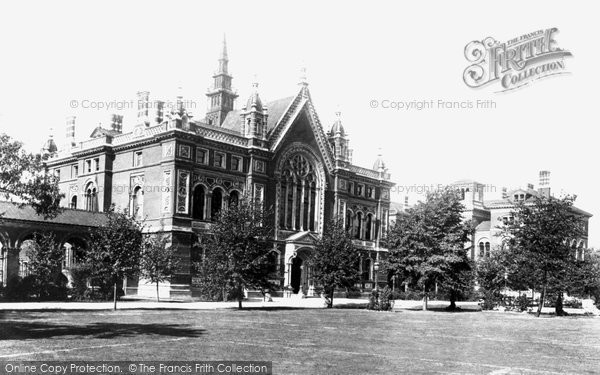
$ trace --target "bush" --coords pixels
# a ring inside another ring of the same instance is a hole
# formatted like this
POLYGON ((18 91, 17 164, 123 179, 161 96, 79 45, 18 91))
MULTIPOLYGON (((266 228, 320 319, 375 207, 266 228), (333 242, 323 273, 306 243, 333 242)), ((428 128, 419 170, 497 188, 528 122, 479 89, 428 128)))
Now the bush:
POLYGON ((527 310, 530 306, 530 303, 528 297, 524 294, 522 294, 517 297, 514 302, 514 305, 517 310, 522 312, 527 310))
POLYGON ((482 299, 481 306, 482 310, 491 310, 495 308, 501 303, 502 299, 502 297, 499 292, 493 291, 483 291, 481 299, 482 299))
POLYGON ((390 299, 397 300, 420 300, 423 298, 421 292, 410 290, 406 292, 400 290, 396 290, 391 293, 390 299))
POLYGON ((7 285, 4 289, 4 299, 7 301, 28 301, 36 297, 35 286, 35 281, 33 276, 28 276, 21 278, 17 276, 13 276, 7 281, 7 285))
POLYGON ((367 305, 367 309, 371 310, 382 311, 391 311, 394 305, 394 301, 392 298, 392 290, 387 286, 380 292, 377 290, 373 289, 369 297, 369 301, 367 305))

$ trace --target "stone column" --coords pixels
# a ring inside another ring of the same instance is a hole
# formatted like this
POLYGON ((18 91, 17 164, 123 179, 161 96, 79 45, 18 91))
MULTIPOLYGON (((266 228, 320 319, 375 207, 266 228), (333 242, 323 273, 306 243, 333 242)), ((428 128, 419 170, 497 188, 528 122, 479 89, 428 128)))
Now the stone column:
POLYGON ((304 231, 304 218, 305 210, 304 206, 305 196, 305 191, 306 180, 302 178, 301 183, 301 187, 300 208, 300 231, 304 231))
POLYGON ((212 196, 212 192, 209 192, 207 191, 204 198, 205 198, 204 211, 204 220, 211 220, 211 212, 212 196))
POLYGON ((289 178, 286 178, 285 194, 284 201, 284 221, 283 225, 285 229, 288 229, 288 223, 289 203, 288 205, 289 189, 290 182, 289 178))
POLYGON ((311 231, 310 219, 311 221, 311 213, 312 193, 312 182, 310 182, 308 188, 308 211, 306 215, 307 219, 307 230, 311 231))

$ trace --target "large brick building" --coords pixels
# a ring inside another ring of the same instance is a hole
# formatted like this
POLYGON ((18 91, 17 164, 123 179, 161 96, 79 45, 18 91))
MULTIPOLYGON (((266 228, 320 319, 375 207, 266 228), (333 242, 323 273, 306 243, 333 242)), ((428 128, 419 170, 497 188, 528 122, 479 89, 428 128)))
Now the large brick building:
MULTIPOLYGON (((225 41, 211 88, 207 94, 208 110, 203 118, 192 117, 185 108, 183 98, 179 97, 175 108, 168 108, 162 101, 151 100, 148 92, 138 92, 138 115, 133 129, 123 132, 123 117, 114 114, 110 128, 97 127, 87 141, 75 142, 75 117, 67 119, 67 143, 55 150, 47 165, 60 177, 60 191, 65 194, 64 206, 77 210, 103 211, 114 205, 128 210, 144 220, 149 231, 169 233, 186 264, 160 294, 193 296, 195 275, 188 264, 197 255, 193 243, 209 231, 216 213, 245 194, 263 201, 265 206, 275 209, 274 247, 278 255, 277 261, 281 288, 288 286, 296 293, 313 293, 310 271, 302 263, 311 252, 314 239, 323 232, 324 222, 337 215, 350 228, 363 257, 360 266, 364 277, 359 287, 372 287, 374 263, 385 250, 379 241, 388 224, 390 189, 393 185, 380 156, 371 169, 353 165, 346 134, 338 112, 336 122, 323 128, 311 99, 306 79, 302 78, 294 95, 264 103, 255 84, 240 110, 233 109, 237 94, 232 88, 232 77, 229 72, 225 41)), ((152 288, 136 280, 127 280, 127 293, 153 293, 152 288)))

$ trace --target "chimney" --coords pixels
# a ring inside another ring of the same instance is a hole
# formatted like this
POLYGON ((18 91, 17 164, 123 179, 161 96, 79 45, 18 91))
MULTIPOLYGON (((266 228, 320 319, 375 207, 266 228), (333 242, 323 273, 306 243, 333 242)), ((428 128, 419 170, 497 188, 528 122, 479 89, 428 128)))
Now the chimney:
POLYGON ((66 119, 66 149, 69 149, 75 146, 75 124, 76 116, 68 116, 66 119))
POLYGON ((507 199, 508 197, 508 192, 506 187, 502 187, 502 199, 507 199))
POLYGON ((550 171, 545 170, 539 172, 539 186, 538 190, 541 196, 546 197, 544 198, 549 198, 551 193, 550 182, 550 171))
POLYGON ((409 207, 409 198, 410 197, 406 196, 404 198, 404 208, 406 211, 409 207))
POLYGON ((157 124, 161 124, 163 122, 164 116, 164 106, 165 102, 163 101, 157 101, 155 102, 156 106, 155 120, 157 124))
POLYGON ((110 124, 111 122, 111 130, 116 131, 114 132, 122 133, 122 126, 123 116, 121 115, 116 114, 112 114, 110 124))
POLYGON ((143 124, 148 125, 149 123, 149 109, 150 105, 149 100, 149 91, 141 91, 137 93, 138 101, 138 126, 143 124))

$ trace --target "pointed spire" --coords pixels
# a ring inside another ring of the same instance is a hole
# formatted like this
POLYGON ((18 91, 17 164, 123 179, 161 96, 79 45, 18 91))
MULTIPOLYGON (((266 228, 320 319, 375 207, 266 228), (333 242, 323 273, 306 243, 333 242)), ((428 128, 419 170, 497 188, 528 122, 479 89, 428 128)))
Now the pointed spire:
POLYGON ((385 172, 387 169, 384 161, 383 160, 382 153, 382 149, 380 148, 378 148, 378 156, 374 164, 373 169, 373 170, 380 172, 380 174, 385 173, 385 172))
POLYGON ((226 39, 226 35, 224 32, 223 37, 223 42, 221 58, 223 60, 228 60, 227 48, 226 39))
POLYGON ((333 136, 338 135, 345 136, 345 130, 343 127, 341 117, 341 111, 338 105, 336 112, 335 113, 336 119, 332 125, 330 129, 330 135, 333 136))

